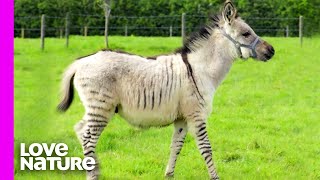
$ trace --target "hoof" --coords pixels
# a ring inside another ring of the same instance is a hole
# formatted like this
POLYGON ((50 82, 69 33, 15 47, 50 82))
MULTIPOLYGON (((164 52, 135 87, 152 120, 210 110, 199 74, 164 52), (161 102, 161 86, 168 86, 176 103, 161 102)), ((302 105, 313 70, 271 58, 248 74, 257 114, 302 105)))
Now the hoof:
POLYGON ((221 179, 217 176, 215 177, 209 178, 212 180, 217 180, 221 179))
POLYGON ((87 175, 87 180, 98 180, 98 175, 93 175, 91 176, 87 175))
POLYGON ((171 173, 165 173, 165 178, 173 178, 174 176, 173 172, 169 172, 171 173))

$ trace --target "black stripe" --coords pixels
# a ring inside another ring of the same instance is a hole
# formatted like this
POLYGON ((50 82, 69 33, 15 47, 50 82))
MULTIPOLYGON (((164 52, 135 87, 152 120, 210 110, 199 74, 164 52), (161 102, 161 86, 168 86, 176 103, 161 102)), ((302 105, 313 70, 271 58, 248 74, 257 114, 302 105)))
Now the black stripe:
POLYGON ((198 113, 195 113, 191 115, 193 119, 195 119, 199 117, 199 114, 198 113), (193 116, 192 115, 193 115, 193 116))
POLYGON ((150 92, 152 91, 151 104, 151 109, 155 108, 154 107, 154 77, 151 77, 151 81, 149 93, 150 92))
POLYGON ((160 90, 159 103, 159 107, 161 105, 162 93, 162 87, 160 90))
POLYGON ((85 153, 84 152, 84 156, 86 156, 90 154, 90 153, 94 153, 92 154, 96 153, 92 150, 89 151, 85 153))
POLYGON ((212 157, 211 157, 207 160, 206 161, 207 164, 211 162, 212 161, 212 157))
POLYGON ((97 100, 100 102, 105 103, 107 101, 99 99, 97 100))
POLYGON ((206 137, 207 139, 207 133, 204 137, 199 139, 199 141, 203 141, 206 137))
POLYGON ((204 126, 205 127, 201 127, 198 132, 198 133, 202 133, 200 132, 205 131, 206 127, 204 126))
POLYGON ((86 146, 89 142, 90 144, 90 140, 89 140, 85 142, 84 141, 83 146, 86 146))
MULTIPOLYGON (((202 132, 202 133, 197 135, 199 138, 203 136, 204 134, 205 136, 207 132, 206 131, 202 132)), ((199 131, 198 133, 200 133, 199 131)))
POLYGON ((97 146, 93 145, 91 145, 89 146, 84 147, 88 149, 91 148, 95 148, 97 146))
POLYGON ((91 131, 92 138, 94 136, 98 136, 98 134, 96 133, 92 133, 91 131))
POLYGON ((178 141, 176 141, 176 143, 180 142, 178 143, 184 143, 184 141, 182 140, 178 141))
POLYGON ((108 94, 103 94, 104 97, 111 99, 111 96, 107 95, 108 94))
POLYGON ((140 90, 138 88, 138 101, 137 106, 139 109, 140 105, 140 90))
POLYGON ((200 154, 203 155, 207 153, 209 153, 211 155, 212 154, 212 150, 208 150, 204 151, 200 154))
POLYGON ((182 59, 185 64, 187 68, 189 78, 190 76, 195 86, 198 93, 202 100, 204 100, 203 96, 200 94, 202 93, 200 93, 195 80, 194 77, 192 68, 188 60, 187 53, 181 53, 181 55, 182 59))
POLYGON ((205 127, 206 123, 202 122, 204 123, 202 123, 195 127, 199 128, 202 127, 199 131, 198 132, 202 131, 202 128, 205 128, 206 126, 205 127))
POLYGON ((184 143, 180 144, 177 144, 176 147, 178 148, 182 148, 183 144, 184 143))
POLYGON ((90 90, 90 93, 95 94, 99 94, 99 92, 98 91, 90 90))
POLYGON ((154 91, 153 89, 152 96, 152 109, 151 107, 152 111, 154 107, 154 91))
POLYGON ((97 124, 93 124, 95 125, 88 125, 88 127, 93 128, 97 127, 95 128, 99 127, 97 128, 101 127, 105 127, 107 125, 103 124, 105 125, 97 124))
POLYGON ((210 154, 204 157, 205 162, 206 160, 207 162, 207 160, 211 155, 210 154))
POLYGON ((203 122, 203 119, 196 119, 195 122, 203 122))
POLYGON ((90 138, 91 137, 90 133, 89 135, 82 134, 84 135, 81 137, 86 138, 90 138))
POLYGON ((99 106, 89 105, 88 107, 93 109, 97 109, 109 111, 110 110, 108 110, 103 107, 99 106))
POLYGON ((202 146, 198 148, 201 150, 210 148, 209 149, 212 147, 209 145, 205 146, 202 146))
POLYGON ((107 121, 105 120, 94 119, 90 119, 86 121, 91 122, 103 123, 107 124, 107 121))
POLYGON ((79 79, 80 81, 89 80, 91 81, 92 79, 91 78, 83 77, 81 78, 76 78, 79 79))
POLYGON ((203 142, 197 145, 200 146, 207 145, 211 146, 210 143, 211 142, 203 142))
POLYGON ((169 172, 165 174, 170 176, 173 175, 173 171, 169 172))
POLYGON ((146 98, 146 89, 144 87, 144 110, 146 107, 146 103, 147 105, 146 98))
POLYGON ((104 116, 99 114, 90 113, 86 114, 93 117, 100 117, 98 118, 108 119, 104 116))

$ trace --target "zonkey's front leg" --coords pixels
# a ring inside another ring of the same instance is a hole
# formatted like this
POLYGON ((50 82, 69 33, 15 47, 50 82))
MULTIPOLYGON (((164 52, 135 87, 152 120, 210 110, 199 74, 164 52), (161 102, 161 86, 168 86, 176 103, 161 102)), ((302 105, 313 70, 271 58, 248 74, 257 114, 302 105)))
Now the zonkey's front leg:
POLYGON ((194 136, 196 140, 197 146, 201 154, 205 161, 209 172, 210 178, 211 179, 219 179, 219 175, 218 177, 213 161, 212 156, 212 151, 209 139, 208 138, 206 127, 206 120, 202 119, 193 119, 195 120, 188 121, 188 127, 193 136, 194 136))

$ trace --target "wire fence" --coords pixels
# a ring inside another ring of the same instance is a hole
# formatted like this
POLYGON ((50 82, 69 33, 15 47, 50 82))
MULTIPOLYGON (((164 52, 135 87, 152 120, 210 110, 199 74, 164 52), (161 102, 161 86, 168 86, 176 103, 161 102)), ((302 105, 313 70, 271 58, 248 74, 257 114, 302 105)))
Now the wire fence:
MULTIPOLYGON (((121 35, 128 36, 132 35, 141 36, 181 36, 182 26, 182 20, 181 15, 164 15, 160 16, 110 16, 109 31, 109 35, 121 35)), ((255 17, 245 17, 244 19, 259 35, 266 36, 284 36, 288 37, 293 36, 299 36, 299 17, 293 18, 277 18, 255 17)), ((69 30, 71 35, 82 35, 86 36, 95 35, 104 35, 105 23, 104 16, 93 14, 70 14, 69 21, 70 21, 69 30)), ((15 17, 15 26, 14 33, 15 37, 29 38, 38 37, 40 36, 41 28, 41 16, 31 16, 27 17, 15 17)), ((45 16, 45 31, 46 37, 64 37, 66 29, 66 17, 56 16, 45 16)), ((208 16, 196 15, 185 15, 185 32, 188 34, 196 30, 201 24, 205 24, 208 20, 208 16)))

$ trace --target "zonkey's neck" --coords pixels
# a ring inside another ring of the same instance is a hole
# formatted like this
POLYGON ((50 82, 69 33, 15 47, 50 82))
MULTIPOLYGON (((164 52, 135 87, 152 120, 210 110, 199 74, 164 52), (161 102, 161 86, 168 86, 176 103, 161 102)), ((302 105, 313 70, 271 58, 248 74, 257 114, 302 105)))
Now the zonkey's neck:
POLYGON ((196 51, 193 52, 188 55, 188 59, 192 67, 197 74, 201 75, 200 78, 202 77, 206 80, 209 80, 213 85, 215 89, 217 88, 231 68, 233 62, 236 58, 236 53, 232 44, 219 34, 215 34, 208 39, 200 42, 202 45, 198 47, 196 51))

